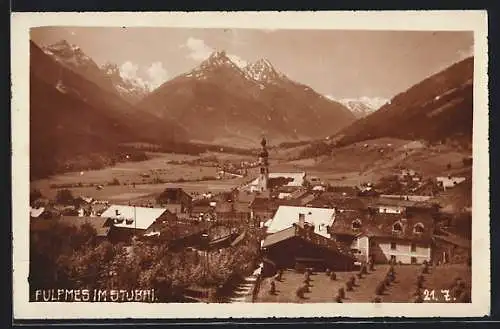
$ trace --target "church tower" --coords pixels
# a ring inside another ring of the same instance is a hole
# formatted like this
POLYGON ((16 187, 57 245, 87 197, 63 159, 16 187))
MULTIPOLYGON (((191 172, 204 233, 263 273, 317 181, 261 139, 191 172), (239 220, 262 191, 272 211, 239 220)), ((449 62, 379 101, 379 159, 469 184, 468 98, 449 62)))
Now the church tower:
POLYGON ((264 136, 261 141, 261 150, 259 154, 259 163, 260 169, 258 183, 258 187, 259 191, 263 192, 268 190, 269 176, 268 152, 266 148, 267 141, 266 140, 264 136))

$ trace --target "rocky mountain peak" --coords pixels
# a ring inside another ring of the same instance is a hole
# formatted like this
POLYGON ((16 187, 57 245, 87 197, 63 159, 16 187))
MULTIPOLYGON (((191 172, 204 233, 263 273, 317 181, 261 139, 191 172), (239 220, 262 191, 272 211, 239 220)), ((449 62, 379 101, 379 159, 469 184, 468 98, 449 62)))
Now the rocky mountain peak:
POLYGON ((267 59, 260 59, 255 62, 248 65, 245 68, 246 73, 253 79, 260 82, 271 82, 275 81, 284 77, 283 74, 279 73, 267 59))

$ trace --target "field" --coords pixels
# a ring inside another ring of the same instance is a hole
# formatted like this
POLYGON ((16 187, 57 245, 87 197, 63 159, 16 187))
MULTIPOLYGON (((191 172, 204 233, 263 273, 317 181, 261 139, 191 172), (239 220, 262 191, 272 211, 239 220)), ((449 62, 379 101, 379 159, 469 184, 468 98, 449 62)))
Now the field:
MULTIPOLYGON (((304 275, 289 269, 283 273, 282 282, 276 281, 276 295, 269 294, 270 277, 263 280, 256 302, 301 303, 320 303, 333 302, 339 288, 344 287, 347 280, 358 272, 337 272, 337 279, 333 281, 323 272, 314 273, 311 277, 311 283, 310 292, 306 293, 303 298, 299 298, 295 295, 296 289, 303 283, 304 275)), ((423 284, 424 302, 434 302, 440 303, 453 302, 453 298, 446 302, 445 290, 449 289, 454 279, 458 276, 465 281, 467 289, 470 289, 471 279, 470 269, 465 265, 443 265, 435 267, 430 267, 430 273, 424 275, 425 279, 423 284), (434 295, 430 294, 434 289, 434 295)), ((416 289, 415 281, 421 267, 417 265, 395 265, 396 279, 380 297, 382 302, 410 302, 416 289)), ((385 276, 389 265, 378 265, 373 272, 369 273, 360 279, 356 278, 356 285, 352 291, 346 291, 346 297, 342 302, 349 303, 370 302, 376 295, 375 291, 377 285, 385 276)))
POLYGON ((309 176, 317 176, 332 185, 357 185, 364 182, 376 182, 383 176, 393 174, 400 168, 406 168, 413 169, 427 177, 434 177, 439 175, 462 174, 470 172, 470 166, 465 169, 462 160, 466 157, 471 155, 469 151, 447 146, 426 146, 420 142, 391 138, 383 138, 352 144, 344 147, 334 148, 330 154, 307 159, 292 160, 304 146, 270 152, 271 166, 271 171, 306 171, 309 176), (273 156, 278 159, 273 162, 273 156), (447 169, 449 164, 452 169, 447 169))
MULTIPOLYGON (((150 159, 145 161, 120 163, 114 166, 98 170, 60 174, 49 178, 32 182, 31 189, 38 188, 45 197, 53 198, 58 190, 50 185, 70 184, 75 186, 80 183, 83 187, 71 187, 75 195, 83 195, 118 202, 146 198, 170 185, 184 188, 187 192, 196 193, 210 191, 217 192, 231 189, 258 176, 258 168, 248 169, 249 176, 245 178, 214 180, 217 172, 214 162, 221 164, 228 161, 235 163, 242 161, 256 161, 253 157, 227 153, 208 152, 199 156, 195 156, 161 153, 148 153, 150 159), (119 186, 107 186, 114 179, 118 180, 119 186), (103 185, 105 189, 99 190, 90 185, 103 185)), ((470 154, 466 151, 459 150, 444 146, 427 147, 419 142, 384 138, 351 145, 334 149, 330 155, 312 158, 294 160, 289 156, 304 146, 287 149, 270 149, 270 172, 294 172, 305 171, 309 177, 315 176, 332 185, 344 185, 353 186, 361 183, 376 182, 383 176, 395 173, 399 168, 404 167, 416 170, 426 178, 450 174, 470 174, 471 167, 464 167, 462 160, 470 154)))
MULTIPOLYGON (((58 189, 50 186, 54 184, 58 186, 65 184, 76 185, 69 188, 75 196, 80 195, 109 200, 116 203, 147 199, 150 196, 172 186, 184 188, 189 193, 195 193, 211 191, 216 192, 228 190, 242 183, 243 179, 204 180, 205 177, 214 178, 217 172, 216 168, 212 166, 185 164, 171 164, 170 161, 189 161, 201 158, 200 157, 184 155, 159 153, 151 153, 148 161, 119 163, 115 166, 102 169, 82 172, 72 172, 53 176, 49 178, 31 182, 31 189, 39 189, 44 197, 54 198, 58 189), (108 185, 113 179, 117 179, 121 185, 108 185), (103 189, 99 190, 94 186, 88 186, 89 184, 96 185, 104 185, 103 189), (164 183, 152 183, 156 179, 166 182, 164 183), (80 183, 84 186, 82 187, 75 186, 80 183), (183 178, 183 182, 178 181, 183 178)), ((202 157, 216 156, 222 160, 234 160, 238 156, 211 153, 202 155, 202 157)))

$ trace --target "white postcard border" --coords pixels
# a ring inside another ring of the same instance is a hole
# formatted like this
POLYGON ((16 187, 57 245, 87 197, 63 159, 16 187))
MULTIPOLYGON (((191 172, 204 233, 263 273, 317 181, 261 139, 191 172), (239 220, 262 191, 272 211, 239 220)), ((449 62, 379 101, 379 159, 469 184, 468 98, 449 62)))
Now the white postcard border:
POLYGON ((490 308, 489 160, 488 139, 487 18, 486 11, 405 11, 377 12, 348 11, 344 12, 208 12, 184 13, 13 13, 11 18, 12 90, 12 211, 13 247, 13 310, 15 319, 34 319, 175 318, 256 318, 279 317, 297 318, 302 317, 354 317, 358 318, 375 317, 468 317, 489 315, 490 308), (247 304, 166 304, 116 303, 28 303, 29 223, 27 215, 29 202, 29 28, 39 26, 150 26, 208 28, 308 29, 381 30, 448 30, 475 31, 474 98, 473 174, 472 287, 472 304, 359 303, 292 304, 263 303, 247 304))

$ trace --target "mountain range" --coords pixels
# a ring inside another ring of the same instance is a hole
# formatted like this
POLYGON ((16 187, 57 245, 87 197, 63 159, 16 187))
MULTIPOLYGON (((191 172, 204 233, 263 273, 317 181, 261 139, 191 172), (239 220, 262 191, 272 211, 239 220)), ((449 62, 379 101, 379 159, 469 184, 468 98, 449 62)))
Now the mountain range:
POLYGON ((389 99, 384 98, 380 97, 368 97, 364 96, 359 98, 344 98, 338 99, 332 96, 326 95, 330 99, 336 101, 342 104, 348 108, 352 112, 357 119, 362 118, 374 112, 380 108, 380 107, 389 102, 389 99))
POLYGON ((412 140, 421 139, 433 142, 443 142, 450 139, 468 143, 472 142, 473 91, 474 57, 469 57, 431 76, 416 84, 407 90, 397 95, 375 112, 353 123, 332 136, 339 144, 348 144, 359 141, 384 137, 393 137, 412 140))
POLYGON ((213 53, 196 68, 165 83, 142 99, 137 105, 145 110, 162 118, 167 118, 180 124, 184 129, 189 130, 191 139, 210 143, 249 146, 255 146, 255 141, 264 134, 275 143, 286 141, 320 138, 337 131, 354 121, 355 117, 346 107, 321 95, 308 86, 293 81, 273 67, 269 60, 261 59, 240 69, 223 51, 213 53))
MULTIPOLYGON (((166 144, 186 141, 186 132, 176 124, 167 120, 160 120, 152 115, 138 109, 125 100, 116 92, 111 89, 111 85, 105 85, 107 80, 101 80, 101 76, 92 65, 84 65, 89 69, 85 76, 49 55, 34 43, 30 42, 30 166, 32 177, 46 176, 54 171, 61 171, 73 169, 66 162, 76 157, 88 157, 94 153, 107 153, 116 151, 118 144, 128 142, 144 142, 166 144)), ((85 60, 85 64, 92 62, 85 60)))
POLYGON ((73 70, 89 80, 93 82, 108 92, 115 93, 131 103, 136 102, 148 93, 150 88, 136 80, 124 78, 120 75, 120 71, 117 65, 112 63, 107 63, 100 67, 96 64, 92 58, 85 54, 79 46, 70 44, 66 40, 62 40, 54 44, 41 48, 45 53, 64 66, 73 70))
POLYGON ((378 98, 368 98, 335 100, 318 93, 308 86, 292 80, 278 70, 265 58, 243 67, 239 66, 223 51, 215 52, 193 69, 166 82, 153 90, 143 83, 122 76, 117 64, 109 63, 100 66, 78 46, 62 41, 42 48, 30 41, 30 147, 32 176, 42 177, 56 172, 76 169, 67 162, 75 158, 88 158, 97 154, 106 158, 124 143, 144 142, 159 145, 164 149, 181 151, 201 143, 206 144, 254 148, 263 134, 275 144, 308 140, 322 140, 326 137, 343 144, 380 137, 395 137, 413 139, 441 140, 447 138, 470 138, 472 130, 472 75, 473 59, 469 58, 419 83, 388 101, 378 98))

